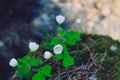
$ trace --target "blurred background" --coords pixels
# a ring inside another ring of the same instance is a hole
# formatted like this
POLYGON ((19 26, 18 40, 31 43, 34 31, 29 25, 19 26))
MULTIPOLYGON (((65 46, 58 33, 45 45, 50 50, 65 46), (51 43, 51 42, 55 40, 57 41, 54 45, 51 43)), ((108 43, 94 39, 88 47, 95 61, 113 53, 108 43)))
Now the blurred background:
POLYGON ((114 39, 120 40, 120 14, 120 0, 18 0, 0 0, 0 80, 9 80, 9 78, 13 73, 13 68, 9 67, 8 63, 11 58, 17 58, 22 57, 28 53, 29 49, 28 50, 28 45, 30 41, 34 41, 40 44, 41 40, 46 37, 46 31, 50 32, 49 33, 49 34, 53 34, 58 28, 57 21, 56 23, 55 17, 60 14, 60 15, 64 15, 66 17, 66 21, 60 26, 65 29, 72 29, 77 31, 81 31, 87 34, 91 34, 106 35, 111 37, 114 39))
POLYGON ((55 4, 57 4, 62 10, 65 14, 69 20, 71 24, 71 28, 75 30, 79 31, 79 30, 84 32, 87 33, 94 34, 107 35, 113 38, 114 39, 120 40, 120 21, 119 23, 120 19, 120 0, 53 0, 55 4), (76 24, 77 21, 80 24, 76 24))

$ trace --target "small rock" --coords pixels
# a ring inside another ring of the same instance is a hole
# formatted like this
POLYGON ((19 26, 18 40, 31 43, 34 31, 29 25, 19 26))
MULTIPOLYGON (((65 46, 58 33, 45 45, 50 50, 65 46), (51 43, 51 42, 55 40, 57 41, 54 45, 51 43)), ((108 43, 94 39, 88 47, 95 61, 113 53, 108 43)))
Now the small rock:
POLYGON ((97 80, 96 74, 91 74, 93 75, 89 76, 89 80, 97 80))

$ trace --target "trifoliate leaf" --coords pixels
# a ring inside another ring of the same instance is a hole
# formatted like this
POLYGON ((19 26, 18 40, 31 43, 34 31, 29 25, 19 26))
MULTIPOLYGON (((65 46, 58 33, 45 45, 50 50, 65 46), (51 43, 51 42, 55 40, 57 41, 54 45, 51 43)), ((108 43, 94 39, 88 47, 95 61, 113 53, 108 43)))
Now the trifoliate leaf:
POLYGON ((76 41, 80 41, 81 40, 80 35, 80 33, 78 32, 74 32, 74 38, 76 41))
POLYGON ((60 43, 59 42, 59 40, 57 38, 53 37, 50 44, 53 45, 60 43))
POLYGON ((48 77, 52 77, 51 76, 52 67, 49 65, 47 65, 41 68, 41 73, 48 77))
POLYGON ((45 76, 40 73, 35 73, 37 74, 33 75, 32 80, 46 80, 45 76))
POLYGON ((22 73, 26 74, 30 72, 30 68, 29 65, 23 65, 25 64, 21 65, 20 65, 17 67, 18 71, 22 72, 22 73))
POLYGON ((71 31, 66 31, 63 37, 65 39, 65 43, 72 46, 76 44, 76 42, 81 40, 80 37, 80 33, 79 32, 71 31))
POLYGON ((18 78, 30 78, 31 77, 33 73, 31 72, 30 72, 27 74, 23 74, 23 73, 18 71, 16 75, 18 78))
POLYGON ((29 61, 30 65, 33 66, 37 66, 37 59, 36 61, 35 57, 31 57, 29 61))
POLYGON ((45 49, 50 50, 54 49, 52 48, 55 46, 49 43, 45 43, 44 45, 45 49))
POLYGON ((25 76, 22 72, 18 71, 16 75, 18 78, 23 78, 25 76))
POLYGON ((30 70, 30 69, 29 65, 21 64, 23 65, 18 65, 17 68, 18 72, 17 73, 17 77, 21 78, 26 77, 31 77, 28 75, 31 75, 30 70))
POLYGON ((42 59, 39 59, 38 58, 37 63, 41 65, 45 63, 44 62, 42 59))
POLYGON ((37 61, 35 57, 24 56, 23 58, 18 59, 18 61, 22 64, 33 66, 37 66, 37 61))
POLYGON ((63 66, 66 68, 71 66, 74 65, 74 61, 72 57, 69 55, 67 56, 65 56, 63 62, 63 66))
POLYGON ((28 56, 24 56, 23 58, 19 58, 18 61, 23 64, 28 64, 29 62, 30 57, 28 56))
POLYGON ((62 44, 63 48, 64 56, 70 55, 69 54, 69 53, 65 44, 62 44))
POLYGON ((57 33, 59 36, 64 36, 64 35, 66 31, 62 29, 59 29, 57 33))
POLYGON ((59 60, 63 59, 63 54, 56 54, 55 57, 58 61, 59 60))
POLYGON ((69 37, 70 38, 66 38, 66 44, 71 45, 71 46, 76 44, 75 38, 74 40, 71 36, 71 38, 69 37))

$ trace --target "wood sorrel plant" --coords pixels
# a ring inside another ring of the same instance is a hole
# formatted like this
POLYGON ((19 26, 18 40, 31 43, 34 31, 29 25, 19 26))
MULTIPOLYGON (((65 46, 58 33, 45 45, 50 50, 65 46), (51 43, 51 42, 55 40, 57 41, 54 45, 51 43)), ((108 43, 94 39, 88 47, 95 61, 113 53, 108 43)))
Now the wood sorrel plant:
POLYGON ((65 67, 63 68, 68 68, 74 65, 74 59, 69 52, 68 47, 68 46, 72 46, 76 45, 77 42, 81 40, 80 35, 80 33, 78 32, 72 31, 68 31, 63 29, 59 29, 56 33, 57 34, 53 36, 49 36, 49 38, 44 40, 40 46, 36 43, 34 42, 30 42, 29 46, 30 50, 30 53, 22 58, 20 58, 16 61, 18 61, 18 65, 16 67, 16 77, 20 78, 21 79, 25 78, 35 80, 45 80, 50 77, 52 77, 53 68, 54 62, 58 63, 58 65, 65 67))

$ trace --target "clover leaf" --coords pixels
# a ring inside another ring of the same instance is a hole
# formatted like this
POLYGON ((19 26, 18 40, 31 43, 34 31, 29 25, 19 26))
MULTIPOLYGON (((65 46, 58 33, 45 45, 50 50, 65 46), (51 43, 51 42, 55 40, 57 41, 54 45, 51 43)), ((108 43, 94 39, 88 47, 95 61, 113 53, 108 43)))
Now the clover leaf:
POLYGON ((46 76, 49 77, 53 76, 51 75, 52 67, 49 65, 44 65, 46 66, 42 67, 40 72, 46 76))
POLYGON ((63 60, 63 66, 66 68, 71 66, 74 65, 74 59, 69 55, 67 56, 65 56, 63 60))
POLYGON ((55 57, 56 60, 60 60, 63 59, 63 54, 56 54, 55 57))
POLYGON ((46 80, 45 76, 38 72, 39 73, 34 74, 32 78, 32 80, 46 80))
POLYGON ((28 74, 29 76, 30 70, 30 66, 29 65, 21 64, 23 65, 18 65, 17 68, 18 72, 17 73, 17 77, 21 78, 26 77, 27 77, 28 74))

